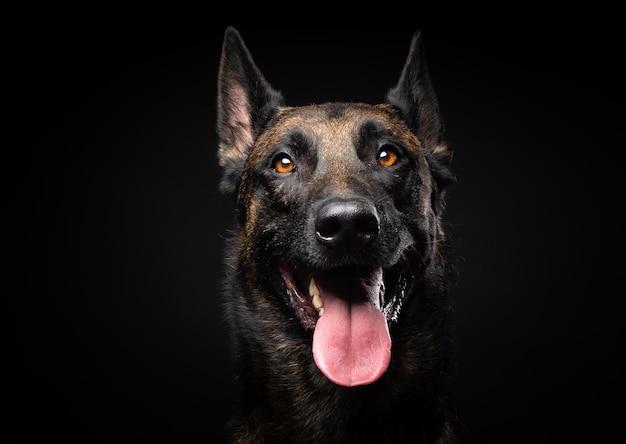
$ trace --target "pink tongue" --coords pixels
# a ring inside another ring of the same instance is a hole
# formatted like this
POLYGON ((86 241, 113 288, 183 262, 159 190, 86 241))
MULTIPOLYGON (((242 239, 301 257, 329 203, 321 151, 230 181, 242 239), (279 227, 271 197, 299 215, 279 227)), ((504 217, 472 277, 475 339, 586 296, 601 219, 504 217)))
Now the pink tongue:
POLYGON ((390 360, 391 352, 391 340, 386 319, 383 313, 371 303, 366 301, 353 302, 347 301, 333 294, 323 292, 322 297, 324 305, 323 315, 318 319, 313 336, 313 356, 318 367, 327 378, 337 384, 348 387, 373 383, 386 371, 390 360))

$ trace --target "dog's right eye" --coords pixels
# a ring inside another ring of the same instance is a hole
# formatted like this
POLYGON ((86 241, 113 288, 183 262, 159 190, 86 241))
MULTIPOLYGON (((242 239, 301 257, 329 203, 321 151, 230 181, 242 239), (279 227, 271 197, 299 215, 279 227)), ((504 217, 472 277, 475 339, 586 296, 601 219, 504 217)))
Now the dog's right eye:
POLYGON ((281 174, 287 174, 295 171, 295 164, 289 155, 285 154, 286 153, 282 153, 277 155, 274 159, 273 163, 273 167, 275 171, 281 174))

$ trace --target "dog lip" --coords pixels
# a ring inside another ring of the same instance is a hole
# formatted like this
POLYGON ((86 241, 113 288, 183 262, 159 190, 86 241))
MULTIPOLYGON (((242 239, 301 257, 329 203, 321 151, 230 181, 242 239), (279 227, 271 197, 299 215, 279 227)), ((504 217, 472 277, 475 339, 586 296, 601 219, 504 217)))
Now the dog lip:
POLYGON ((406 291, 412 280, 412 276, 406 259, 402 259, 399 263, 387 269, 383 269, 383 281, 386 287, 384 297, 384 301, 382 310, 389 322, 397 321, 402 308, 403 303, 405 299, 406 291))
POLYGON ((291 306, 302 325, 307 330, 314 330, 319 315, 313 304, 312 299, 304 294, 299 288, 294 277, 294 271, 290 264, 285 261, 281 261, 279 265, 279 271, 287 289, 291 306))

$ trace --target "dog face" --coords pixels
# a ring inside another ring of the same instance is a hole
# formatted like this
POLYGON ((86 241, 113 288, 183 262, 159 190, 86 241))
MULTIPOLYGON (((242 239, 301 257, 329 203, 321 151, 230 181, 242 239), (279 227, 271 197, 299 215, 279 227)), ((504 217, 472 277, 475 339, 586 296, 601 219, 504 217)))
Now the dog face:
POLYGON ((264 311, 265 320, 280 319, 287 325, 282 341, 293 347, 308 343, 317 368, 333 383, 348 387, 373 384, 386 372, 391 361, 394 325, 403 321, 407 299, 416 297, 414 289, 438 278, 444 235, 440 219, 444 204, 444 189, 454 178, 449 168, 451 153, 445 144, 437 103, 424 63, 420 34, 415 35, 398 85, 387 93, 385 104, 331 103, 299 107, 286 107, 282 95, 271 87, 259 71, 236 30, 229 28, 226 32, 219 75, 218 110, 219 162, 224 171, 220 188, 235 199, 238 225, 231 256, 237 260, 231 265, 245 279, 238 289, 246 293, 247 315, 264 311))

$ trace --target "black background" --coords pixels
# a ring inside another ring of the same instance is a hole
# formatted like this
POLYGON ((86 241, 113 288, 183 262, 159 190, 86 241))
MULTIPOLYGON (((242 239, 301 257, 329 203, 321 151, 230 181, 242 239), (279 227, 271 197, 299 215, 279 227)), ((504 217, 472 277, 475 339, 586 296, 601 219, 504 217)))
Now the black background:
POLYGON ((28 23, 4 36, 4 90, 8 146, 4 153, 5 235, 8 280, 5 289, 5 384, 6 423, 13 443, 43 436, 69 442, 210 442, 216 439, 232 405, 233 387, 225 328, 220 309, 221 252, 232 221, 232 206, 217 191, 215 120, 216 78, 224 28, 231 23, 238 28, 267 79, 294 105, 337 100, 378 103, 398 79, 414 30, 421 29, 459 180, 449 192, 446 222, 461 260, 456 295, 456 391, 459 413, 471 443, 563 442, 611 436, 623 418, 623 290, 616 288, 623 266, 623 232, 616 213, 622 206, 620 157, 624 148, 622 47, 612 26, 593 27, 591 21, 530 21, 490 24, 352 19, 306 23, 258 20, 212 20, 200 27, 43 24, 28 23))

